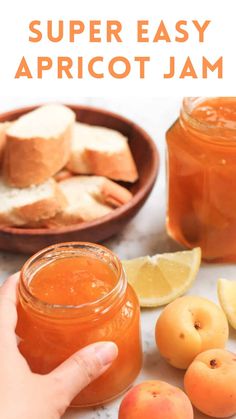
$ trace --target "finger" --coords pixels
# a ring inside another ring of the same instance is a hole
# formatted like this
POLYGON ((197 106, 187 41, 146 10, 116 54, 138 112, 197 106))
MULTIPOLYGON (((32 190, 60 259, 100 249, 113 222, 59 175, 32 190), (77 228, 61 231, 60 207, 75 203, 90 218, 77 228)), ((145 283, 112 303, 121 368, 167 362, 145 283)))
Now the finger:
POLYGON ((52 372, 50 376, 59 383, 60 388, 66 399, 68 405, 82 389, 86 387, 91 382, 97 378, 107 370, 118 355, 118 347, 112 342, 100 342, 88 346, 77 352, 52 372))
POLYGON ((0 339, 1 343, 7 344, 13 342, 16 344, 16 340, 15 331, 17 320, 17 311, 16 307, 17 301, 17 289, 19 278, 19 273, 16 273, 8 278, 0 288, 0 339))

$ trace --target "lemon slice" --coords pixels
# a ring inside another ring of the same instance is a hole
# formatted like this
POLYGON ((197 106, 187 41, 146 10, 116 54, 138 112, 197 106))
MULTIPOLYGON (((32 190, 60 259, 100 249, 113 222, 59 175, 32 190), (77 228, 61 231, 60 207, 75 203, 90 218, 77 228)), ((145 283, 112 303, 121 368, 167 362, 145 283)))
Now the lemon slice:
POLYGON ((229 322, 234 329, 236 329, 236 281, 224 279, 219 279, 217 285, 218 296, 221 306, 225 313, 227 317, 229 322))
POLYGON ((137 293, 141 307, 155 307, 167 304, 185 293, 190 287, 195 279, 197 272, 198 272, 201 260, 201 248, 194 248, 193 250, 187 251, 183 251, 172 253, 158 254, 151 257, 147 256, 129 260, 124 260, 122 263, 129 282, 137 293))

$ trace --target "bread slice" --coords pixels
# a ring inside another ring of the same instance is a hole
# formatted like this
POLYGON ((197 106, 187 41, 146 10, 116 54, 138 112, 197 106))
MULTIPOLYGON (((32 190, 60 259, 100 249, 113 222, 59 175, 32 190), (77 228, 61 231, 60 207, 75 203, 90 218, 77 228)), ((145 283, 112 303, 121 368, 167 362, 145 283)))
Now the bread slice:
POLYGON ((67 205, 67 201, 61 189, 53 179, 51 179, 42 184, 21 189, 10 187, 0 177, 0 225, 3 226, 33 226, 45 219, 53 217, 67 205))
POLYGON ((102 176, 74 176, 73 178, 69 178, 66 180, 59 183, 62 188, 66 188, 68 187, 73 188, 82 196, 85 194, 89 194, 98 201, 116 208, 129 202, 132 197, 132 193, 128 190, 120 185, 102 176))
POLYGON ((3 175, 8 184, 12 186, 23 188, 33 185, 41 184, 48 179, 65 166, 69 158, 70 153, 72 130, 75 119, 75 115, 73 111, 62 105, 46 105, 24 115, 17 120, 7 129, 6 134, 7 139, 4 156, 3 167, 3 175))
POLYGON ((91 174, 105 176, 115 180, 120 180, 130 182, 135 182, 138 178, 138 174, 137 169, 128 144, 128 139, 119 132, 114 130, 102 127, 89 125, 81 123, 76 123, 74 127, 72 141, 72 149, 67 168, 73 172, 79 174, 91 174))
POLYGON ((11 123, 9 122, 3 122, 5 123, 0 123, 0 165, 1 163, 3 158, 3 154, 6 142, 6 131, 9 127, 11 123))
POLYGON ((73 173, 66 169, 63 169, 61 170, 54 175, 54 179, 58 182, 62 181, 63 180, 67 179, 73 176, 73 173))
POLYGON ((43 226, 51 228, 60 226, 80 223, 86 221, 91 221, 106 215, 112 211, 112 207, 96 199, 91 192, 92 192, 92 188, 90 183, 82 180, 80 176, 75 176, 62 181, 58 184, 60 187, 62 192, 65 196, 67 200, 68 204, 61 213, 57 214, 55 217, 50 219, 43 222, 43 226))

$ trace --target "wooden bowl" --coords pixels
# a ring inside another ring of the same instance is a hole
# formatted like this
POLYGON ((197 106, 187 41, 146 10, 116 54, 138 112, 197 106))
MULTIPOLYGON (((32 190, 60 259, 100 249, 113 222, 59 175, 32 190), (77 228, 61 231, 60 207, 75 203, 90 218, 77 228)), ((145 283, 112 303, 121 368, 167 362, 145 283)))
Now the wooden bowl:
MULTIPOLYGON (((80 241, 100 242, 111 237, 122 230, 122 229, 131 219, 135 215, 145 202, 153 187, 159 170, 159 154, 153 141, 149 135, 138 125, 123 117, 108 111, 90 107, 77 105, 68 105, 76 114, 77 120, 89 124, 102 126, 114 129, 122 133, 129 138, 129 142, 139 173, 139 180, 134 184, 123 184, 133 193, 133 197, 130 202, 114 210, 109 214, 94 221, 53 229, 34 229, 10 227, 0 228, 0 249, 16 252, 31 254, 36 252, 43 248, 53 244, 61 242, 80 241)), ((22 115, 36 108, 36 106, 14 110, 0 115, 0 122, 15 120, 22 115)))

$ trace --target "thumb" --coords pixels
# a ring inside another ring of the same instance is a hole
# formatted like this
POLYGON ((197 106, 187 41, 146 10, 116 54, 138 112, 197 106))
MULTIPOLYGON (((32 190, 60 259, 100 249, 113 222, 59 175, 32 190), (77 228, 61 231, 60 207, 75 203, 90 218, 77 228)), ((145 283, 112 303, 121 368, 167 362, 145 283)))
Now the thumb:
POLYGON ((62 364, 49 374, 59 385, 69 404, 78 394, 78 393, 90 383, 104 373, 111 365, 118 355, 118 349, 115 343, 111 342, 99 342, 90 345, 77 352, 64 362, 62 364))

